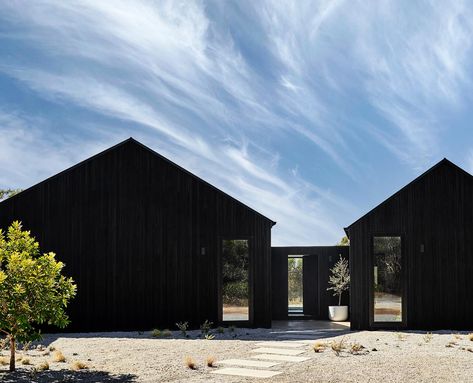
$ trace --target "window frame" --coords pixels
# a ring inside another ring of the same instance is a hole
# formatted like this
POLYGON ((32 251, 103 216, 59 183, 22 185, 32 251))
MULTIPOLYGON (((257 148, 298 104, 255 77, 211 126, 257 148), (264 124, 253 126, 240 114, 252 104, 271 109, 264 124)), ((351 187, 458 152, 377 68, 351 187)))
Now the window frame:
POLYGON ((395 232, 377 232, 370 235, 369 255, 369 274, 368 278, 369 288, 369 322, 371 328, 382 329, 402 329, 407 327, 407 260, 406 253, 405 236, 403 233, 395 232), (374 249, 374 237, 399 237, 401 241, 401 282, 402 290, 401 298, 402 316, 401 321, 395 322, 375 321, 374 314, 374 256, 375 258, 374 249))
POLYGON ((254 295, 253 270, 254 267, 253 256, 254 251, 253 246, 253 236, 246 236, 226 235, 224 236, 219 236, 218 257, 218 308, 218 314, 217 316, 219 323, 227 325, 244 326, 251 326, 253 322, 253 299, 254 295), (223 276, 222 272, 223 264, 223 240, 244 240, 248 241, 248 294, 248 320, 223 320, 223 276))

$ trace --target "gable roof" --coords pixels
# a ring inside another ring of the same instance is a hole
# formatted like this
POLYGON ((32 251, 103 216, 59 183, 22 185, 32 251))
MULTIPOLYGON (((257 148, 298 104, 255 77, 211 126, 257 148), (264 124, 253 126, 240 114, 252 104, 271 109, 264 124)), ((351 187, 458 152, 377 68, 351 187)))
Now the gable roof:
POLYGON ((206 181, 168 159, 152 149, 131 137, 82 161, 62 171, 39 182, 38 183, 23 190, 17 194, 0 202, 0 205, 8 200, 18 198, 23 194, 35 188, 40 185, 58 177, 90 162, 100 157, 125 145, 136 145, 152 154, 195 179, 205 184, 220 193, 230 198, 240 205, 262 217, 271 222, 273 226, 277 223, 250 207, 206 181))
POLYGON ((456 171, 458 171, 469 177, 473 177, 472 175, 463 169, 446 158, 444 158, 436 164, 403 187, 398 191, 376 206, 370 210, 365 214, 348 226, 344 228, 345 233, 349 236, 349 229, 363 219, 382 206, 389 202, 408 188, 421 180, 438 168, 443 166, 447 166, 451 167, 456 171))

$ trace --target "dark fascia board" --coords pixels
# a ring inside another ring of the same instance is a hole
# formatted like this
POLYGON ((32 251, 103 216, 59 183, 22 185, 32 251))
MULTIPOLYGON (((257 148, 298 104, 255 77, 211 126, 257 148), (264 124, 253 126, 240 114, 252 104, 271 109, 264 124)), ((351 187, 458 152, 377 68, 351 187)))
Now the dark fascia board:
POLYGON ((416 183, 429 174, 433 171, 441 166, 449 166, 469 177, 473 177, 472 175, 463 169, 446 158, 444 158, 436 164, 410 182, 398 191, 379 204, 348 226, 343 229, 348 237, 350 236, 350 228, 368 216, 374 211, 382 206, 386 204, 401 193, 412 185, 416 183))
POLYGON ((0 204, 12 199, 17 198, 40 185, 56 178, 100 157, 126 144, 133 144, 137 145, 182 171, 196 179, 202 182, 221 193, 227 196, 241 205, 262 217, 271 222, 272 226, 273 226, 277 223, 275 222, 233 197, 217 188, 209 183, 161 155, 152 149, 131 137, 82 161, 54 175, 49 177, 11 197, 5 200, 0 202, 0 204))

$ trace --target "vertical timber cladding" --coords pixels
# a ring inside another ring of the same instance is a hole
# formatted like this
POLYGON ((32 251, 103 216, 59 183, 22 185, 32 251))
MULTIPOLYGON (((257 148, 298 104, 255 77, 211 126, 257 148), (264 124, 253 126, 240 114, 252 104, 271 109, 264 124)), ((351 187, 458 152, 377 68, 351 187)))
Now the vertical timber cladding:
POLYGON ((252 242, 251 266, 253 274, 253 326, 270 327, 271 321, 270 282, 271 276, 271 233, 272 221, 166 159, 133 139, 129 139, 42 182, 0 203, 0 226, 4 229, 14 220, 21 220, 38 240, 43 251, 54 251, 66 265, 64 272, 77 282, 78 294, 68 309, 71 319, 68 331, 131 330, 159 327, 174 328, 177 321, 187 321, 196 326, 207 319, 217 324, 219 313, 218 297, 219 289, 219 259, 222 237, 250 237, 252 242))
MULTIPOLYGON (((349 255, 349 250, 348 246, 298 246, 294 247, 271 247, 272 297, 271 296, 272 307, 272 316, 273 320, 281 320, 288 319, 288 257, 291 255, 304 255, 303 267, 304 315, 314 319, 328 319, 328 305, 338 305, 337 297, 333 297, 333 293, 327 290, 330 271, 339 258, 340 253, 344 259, 348 259, 349 255)), ((348 305, 350 298, 350 293, 344 293, 342 297, 342 304, 348 305)))
POLYGON ((443 160, 347 228, 350 239, 351 296, 351 328, 357 330, 372 328, 372 308, 370 303, 372 291, 372 236, 391 236, 400 235, 402 239, 403 283, 406 315, 407 322, 403 325, 410 329, 472 329, 473 306, 466 303, 473 300, 473 279, 471 275, 473 268, 473 177, 449 161, 443 160))

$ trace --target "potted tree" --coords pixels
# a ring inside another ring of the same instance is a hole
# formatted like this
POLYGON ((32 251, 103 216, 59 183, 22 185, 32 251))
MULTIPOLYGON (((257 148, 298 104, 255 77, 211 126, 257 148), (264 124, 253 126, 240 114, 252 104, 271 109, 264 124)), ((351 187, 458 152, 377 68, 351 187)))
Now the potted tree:
POLYGON ((340 256, 340 258, 331 270, 331 275, 329 279, 329 286, 327 290, 333 290, 333 296, 338 296, 338 306, 329 306, 329 319, 333 321, 343 321, 347 320, 348 316, 348 306, 341 306, 341 302, 342 292, 349 290, 350 279, 348 261, 340 256))

